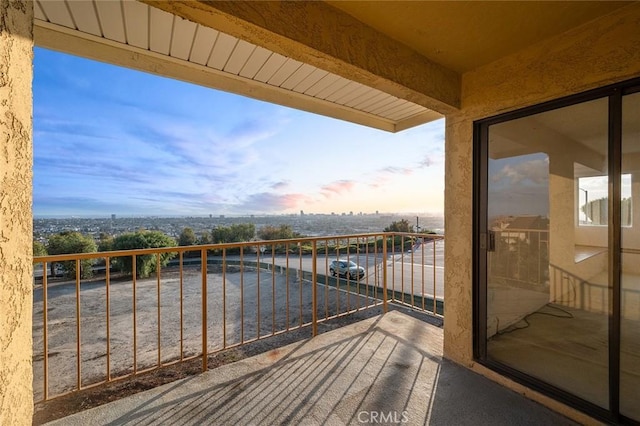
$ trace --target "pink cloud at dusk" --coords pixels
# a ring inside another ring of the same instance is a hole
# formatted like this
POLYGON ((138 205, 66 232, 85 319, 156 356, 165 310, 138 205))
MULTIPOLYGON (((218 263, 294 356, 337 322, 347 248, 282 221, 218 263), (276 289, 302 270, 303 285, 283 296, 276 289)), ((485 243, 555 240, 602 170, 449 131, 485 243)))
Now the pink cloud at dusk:
POLYGON ((257 211, 255 212, 266 211, 270 212, 277 211, 281 211, 289 209, 294 209, 304 203, 312 201, 307 195, 301 194, 276 194, 268 192, 263 192, 249 195, 239 207, 247 211, 257 211))
POLYGON ((330 198, 336 195, 339 195, 345 192, 351 191, 356 184, 356 182, 349 180, 339 180, 326 185, 322 187, 320 191, 326 198, 330 198))

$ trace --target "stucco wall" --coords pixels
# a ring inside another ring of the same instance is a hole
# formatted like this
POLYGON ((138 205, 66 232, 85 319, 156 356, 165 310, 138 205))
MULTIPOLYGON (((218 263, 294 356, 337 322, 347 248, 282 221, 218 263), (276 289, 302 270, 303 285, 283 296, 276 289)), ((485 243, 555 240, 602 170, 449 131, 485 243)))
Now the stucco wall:
POLYGON ((631 78, 640 76, 640 4, 635 4, 609 15, 488 65, 463 75, 462 84, 462 108, 460 112, 448 115, 446 127, 445 201, 447 242, 445 250, 445 296, 446 300, 445 313, 444 348, 446 357, 467 366, 473 366, 472 347, 472 167, 473 121, 508 111, 631 78))
POLYGON ((31 359, 32 287, 32 59, 33 45, 32 38, 33 4, 26 0, 0 0, 0 425, 31 425, 33 408, 31 359))

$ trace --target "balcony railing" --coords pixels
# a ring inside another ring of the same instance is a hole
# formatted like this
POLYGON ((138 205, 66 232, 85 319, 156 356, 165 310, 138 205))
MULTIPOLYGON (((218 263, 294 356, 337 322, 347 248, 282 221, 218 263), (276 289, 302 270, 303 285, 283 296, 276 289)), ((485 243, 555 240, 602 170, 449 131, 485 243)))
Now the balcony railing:
POLYGON ((494 232, 495 240, 495 246, 491 252, 488 260, 489 276, 514 284, 518 283, 530 286, 538 286, 548 284, 549 280, 549 230, 522 229, 507 229, 494 232))
POLYGON ((375 307, 387 310, 388 303, 397 303, 438 316, 443 314, 443 259, 444 237, 435 235, 380 233, 283 240, 46 256, 34 258, 34 294, 33 329, 34 399, 36 403, 178 363, 200 358, 203 371, 207 370, 208 356, 217 352, 309 326, 313 335, 317 335, 319 323, 375 307), (332 273, 331 262, 338 259, 352 261, 365 270, 361 279, 332 273))

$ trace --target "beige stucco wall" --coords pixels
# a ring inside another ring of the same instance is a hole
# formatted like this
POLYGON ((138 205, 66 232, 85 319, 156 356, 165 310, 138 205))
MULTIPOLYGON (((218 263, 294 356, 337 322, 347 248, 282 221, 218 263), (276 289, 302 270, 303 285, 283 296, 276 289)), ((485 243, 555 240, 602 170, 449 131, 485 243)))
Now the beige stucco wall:
POLYGON ((26 0, 0 0, 0 425, 26 425, 32 423, 33 402, 32 398, 31 341, 32 305, 32 70, 33 44, 32 40, 33 4, 26 0))
MULTIPOLYGON (((460 112, 447 116, 446 133, 445 231, 447 238, 445 253, 445 300, 444 352, 446 357, 488 375, 493 374, 473 362, 472 339, 472 185, 473 121, 508 111, 631 78, 640 76, 640 4, 634 4, 615 13, 478 69, 462 76, 462 108, 460 112)), ((533 398, 549 404, 550 400, 525 389, 518 389, 533 398)), ((517 385, 505 380, 512 388, 517 385)))

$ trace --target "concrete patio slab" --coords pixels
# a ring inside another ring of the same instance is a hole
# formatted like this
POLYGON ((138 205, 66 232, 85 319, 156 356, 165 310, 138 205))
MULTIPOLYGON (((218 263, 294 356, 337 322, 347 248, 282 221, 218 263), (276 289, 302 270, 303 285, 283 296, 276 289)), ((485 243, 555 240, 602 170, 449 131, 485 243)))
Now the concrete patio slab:
POLYGON ((536 403, 464 368, 442 358, 442 329, 397 311, 392 312, 336 329, 316 337, 214 369, 200 375, 181 380, 49 423, 49 425, 147 425, 169 424, 190 425, 263 425, 286 424, 324 425, 390 424, 474 425, 568 425, 574 423, 536 403))

